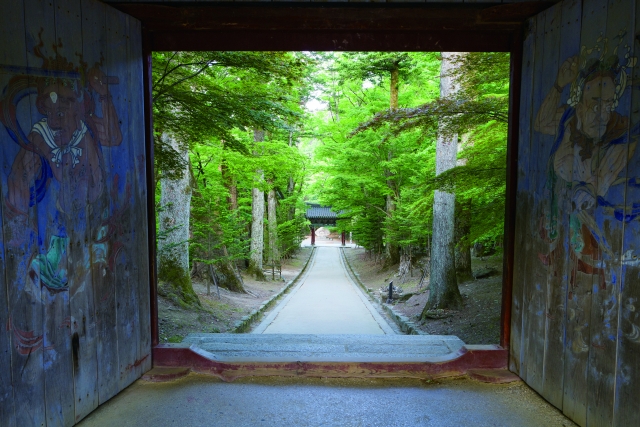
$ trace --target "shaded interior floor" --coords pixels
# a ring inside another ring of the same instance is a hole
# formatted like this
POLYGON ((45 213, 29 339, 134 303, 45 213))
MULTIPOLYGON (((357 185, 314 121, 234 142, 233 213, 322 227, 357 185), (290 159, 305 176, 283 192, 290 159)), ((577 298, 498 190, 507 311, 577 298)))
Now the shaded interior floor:
POLYGON ((287 426, 432 426, 436 427, 461 426, 508 426, 531 427, 576 426, 557 410, 521 382, 504 385, 491 385, 464 379, 438 381, 361 379, 316 379, 250 378, 227 384, 214 377, 192 374, 179 380, 165 383, 138 381, 93 413, 78 425, 82 427, 113 426, 287 426))

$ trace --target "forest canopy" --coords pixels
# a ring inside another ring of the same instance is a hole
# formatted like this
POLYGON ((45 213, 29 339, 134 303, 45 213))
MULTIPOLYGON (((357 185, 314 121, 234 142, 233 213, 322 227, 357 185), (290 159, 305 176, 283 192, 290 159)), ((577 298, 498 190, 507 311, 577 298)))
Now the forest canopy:
POLYGON ((194 274, 208 274, 230 289, 243 291, 239 271, 249 267, 257 278, 264 264, 274 264, 296 252, 309 229, 304 214, 309 202, 319 203, 341 213, 336 230, 351 233, 355 241, 390 267, 430 252, 435 190, 454 192, 461 218, 468 218, 455 244, 467 250, 474 243, 500 247, 503 231, 509 79, 509 56, 503 53, 470 53, 458 56, 452 75, 459 86, 453 96, 441 97, 441 53, 323 52, 157 52, 153 54, 154 132, 159 248, 174 272, 177 267, 185 282, 194 274), (457 165, 436 177, 436 140, 438 135, 457 135, 457 165), (188 260, 177 263, 176 248, 188 248, 188 260), (172 194, 189 194, 189 204, 172 194), (189 210, 181 217, 175 209, 189 210))

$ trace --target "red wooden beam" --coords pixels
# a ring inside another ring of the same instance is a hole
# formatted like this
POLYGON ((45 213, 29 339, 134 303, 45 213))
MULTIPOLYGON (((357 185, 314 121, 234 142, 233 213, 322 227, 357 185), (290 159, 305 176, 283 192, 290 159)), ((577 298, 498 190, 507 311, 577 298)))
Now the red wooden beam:
POLYGON ((510 51, 512 32, 488 31, 415 31, 411 32, 393 31, 381 32, 365 31, 316 31, 306 30, 276 31, 256 30, 230 31, 166 31, 154 33, 152 50, 161 51, 187 50, 192 51, 227 50, 282 51, 444 51, 467 51, 471 52, 494 51, 506 52, 510 51))
POLYGON ((152 52, 150 34, 144 30, 142 39, 143 45, 143 65, 145 140, 146 168, 147 200, 149 271, 151 332, 151 339, 152 347, 158 345, 159 341, 158 314, 157 281, 156 227, 155 206, 155 190, 154 155, 153 132, 152 99, 152 52))
POLYGON ((279 2, 259 3, 217 3, 213 2, 181 3, 150 2, 140 3, 123 3, 109 2, 112 6, 140 20, 149 31, 158 32, 177 30, 182 31, 237 30, 255 30, 294 31, 299 30, 328 31, 416 31, 428 30, 453 32, 472 30, 489 31, 496 30, 509 32, 515 30, 528 18, 551 6, 557 1, 520 2, 516 4, 489 4, 478 2, 405 4, 393 3, 364 3, 358 4, 345 2, 296 4, 279 2))
MULTIPOLYGON (((272 3, 259 6, 238 4, 228 5, 183 3, 178 6, 155 4, 110 3, 115 7, 141 20, 146 31, 143 39, 145 60, 145 123, 148 189, 154 188, 151 101, 151 50, 307 50, 382 51, 512 51, 510 108, 505 229, 505 250, 500 343, 506 349, 509 345, 514 232, 518 118, 519 114, 521 51, 521 23, 527 18, 546 8, 555 2, 527 2, 509 5, 483 5, 475 3, 458 3, 445 6, 441 5, 371 5, 330 7, 326 5, 294 6, 272 3)), ((153 345, 159 343, 157 312, 157 279, 155 221, 153 191, 148 191, 148 201, 151 304, 151 332, 153 345)), ((315 245, 315 230, 312 226, 312 245, 315 245)))
POLYGON ((152 3, 109 3, 115 7, 141 21, 146 29, 153 33, 152 50, 170 50, 204 51, 209 50, 287 50, 416 51, 510 51, 511 38, 525 20, 556 2, 534 1, 514 4, 453 3, 449 4, 351 3, 323 3, 295 4, 278 2, 260 3, 152 3))
POLYGON ((499 346, 485 345, 468 345, 454 353, 421 361, 403 362, 366 362, 279 361, 226 361, 217 359, 210 353, 194 346, 186 346, 179 344, 162 344, 153 349, 154 367, 181 367, 188 368, 195 372, 213 375, 225 381, 232 381, 238 378, 262 376, 321 377, 346 378, 422 378, 427 379, 462 376, 467 375, 470 370, 483 369, 507 369, 507 351, 499 346))
POLYGON ((500 345, 508 351, 510 344, 510 338, 514 257, 516 208, 517 170, 519 126, 522 65, 523 56, 522 47, 522 30, 514 36, 510 59, 511 63, 510 78, 509 120, 507 150, 507 170, 505 208, 503 272, 502 303, 500 337, 500 345))

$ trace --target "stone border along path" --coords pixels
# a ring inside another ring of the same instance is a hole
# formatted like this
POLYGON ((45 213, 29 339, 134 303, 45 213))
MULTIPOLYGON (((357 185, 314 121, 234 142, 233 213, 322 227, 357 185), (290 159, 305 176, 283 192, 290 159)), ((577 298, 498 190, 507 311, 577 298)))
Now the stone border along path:
POLYGON ((247 315, 242 317, 239 321, 235 322, 233 329, 229 332, 234 333, 246 333, 250 331, 252 325, 261 318, 265 311, 272 307, 276 302, 292 289, 293 286, 298 283, 308 270, 308 267, 315 255, 317 249, 314 247, 306 262, 299 274, 285 285, 279 292, 267 300, 259 307, 247 315))
POLYGON ((316 248, 311 266, 305 276, 291 292, 256 328, 252 333, 261 334, 395 334, 394 330, 375 309, 367 298, 349 277, 347 270, 341 260, 339 248, 321 247, 316 248))
MULTIPOLYGON (((381 301, 379 305, 396 324, 400 329, 402 333, 409 335, 429 335, 418 329, 415 323, 408 317, 394 309, 392 305, 387 304, 381 301)), ((365 286, 359 278, 359 274, 353 269, 344 253, 344 248, 341 248, 341 259, 345 265, 351 279, 367 294, 377 303, 377 297, 370 289, 365 286)))

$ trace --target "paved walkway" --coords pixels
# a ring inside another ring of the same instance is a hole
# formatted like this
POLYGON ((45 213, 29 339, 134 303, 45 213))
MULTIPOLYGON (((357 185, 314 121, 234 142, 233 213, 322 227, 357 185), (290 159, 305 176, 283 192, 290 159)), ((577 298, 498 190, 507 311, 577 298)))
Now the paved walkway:
POLYGON ((318 247, 305 276, 291 292, 265 319, 252 333, 259 334, 394 334, 393 330, 347 275, 337 247, 318 247))

